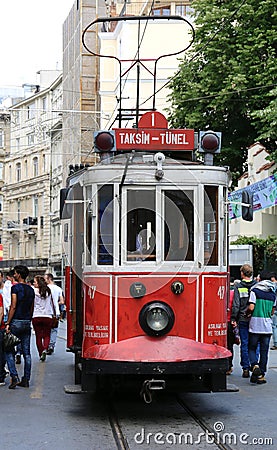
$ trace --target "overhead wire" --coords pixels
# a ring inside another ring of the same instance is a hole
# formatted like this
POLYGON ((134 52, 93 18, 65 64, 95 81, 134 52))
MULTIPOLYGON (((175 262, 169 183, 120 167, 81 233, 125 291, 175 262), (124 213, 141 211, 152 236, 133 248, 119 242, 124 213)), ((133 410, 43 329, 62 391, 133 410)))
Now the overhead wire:
MULTIPOLYGON (((244 4, 245 4, 246 0, 242 0, 240 4, 231 15, 228 19, 224 20, 222 24, 214 33, 202 47, 187 61, 187 65, 188 65, 195 59, 201 55, 203 51, 215 38, 219 33, 223 30, 227 23, 230 23, 235 17, 244 4)), ((151 99, 151 98, 162 90, 171 83, 171 79, 169 79, 165 84, 158 89, 150 96, 143 102, 139 105, 141 106, 151 99)), ((180 73, 181 69, 180 69, 176 72, 175 76, 176 76, 180 73)))

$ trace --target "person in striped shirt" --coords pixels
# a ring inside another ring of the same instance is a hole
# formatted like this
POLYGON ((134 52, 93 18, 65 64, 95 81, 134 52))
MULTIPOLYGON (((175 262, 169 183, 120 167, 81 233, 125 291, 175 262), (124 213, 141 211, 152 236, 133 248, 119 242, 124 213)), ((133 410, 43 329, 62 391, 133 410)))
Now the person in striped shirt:
POLYGON ((266 383, 265 375, 267 366, 269 347, 272 331, 272 321, 271 317, 276 305, 276 286, 270 279, 270 274, 263 270, 260 275, 262 280, 251 288, 248 308, 246 312, 246 316, 251 316, 249 324, 249 356, 252 373, 250 380, 251 383, 263 384, 266 383), (257 361, 256 352, 258 344, 260 344, 260 356, 259 361, 257 361))

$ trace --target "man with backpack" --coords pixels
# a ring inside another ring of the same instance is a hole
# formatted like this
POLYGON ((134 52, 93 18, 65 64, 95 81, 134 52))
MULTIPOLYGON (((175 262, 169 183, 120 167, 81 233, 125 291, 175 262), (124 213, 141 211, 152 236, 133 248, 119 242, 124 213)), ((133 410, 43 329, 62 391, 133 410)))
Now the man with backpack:
POLYGON ((241 277, 241 281, 235 285, 234 290, 234 297, 232 307, 231 318, 231 322, 233 326, 239 325, 239 331, 241 343, 240 351, 241 359, 240 363, 243 371, 241 376, 244 378, 249 378, 250 374, 250 367, 248 346, 249 342, 249 322, 250 318, 246 317, 245 313, 248 307, 248 303, 250 294, 250 289, 257 283, 253 278, 253 267, 249 264, 243 264, 240 269, 241 277))

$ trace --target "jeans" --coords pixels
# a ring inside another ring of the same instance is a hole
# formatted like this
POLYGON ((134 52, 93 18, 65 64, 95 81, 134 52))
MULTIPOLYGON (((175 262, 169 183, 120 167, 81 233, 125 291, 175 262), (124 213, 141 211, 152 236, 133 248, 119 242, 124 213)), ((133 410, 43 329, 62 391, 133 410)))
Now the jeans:
MULTIPOLYGON (((10 331, 14 334, 21 340, 22 352, 24 360, 24 378, 29 381, 31 374, 31 354, 30 350, 31 328, 31 320, 23 320, 13 319, 10 324, 10 331)), ((11 352, 6 352, 6 359, 10 373, 11 377, 14 378, 18 377, 17 370, 15 364, 15 349, 11 352)))
POLYGON ((277 346, 277 311, 275 311, 272 317, 272 323, 273 339, 273 345, 276 346, 277 346))
POLYGON ((40 357, 45 349, 47 351, 49 346, 52 322, 52 318, 44 317, 37 317, 33 318, 33 327, 35 332, 36 338, 36 344, 38 351, 40 357))
POLYGON ((56 343, 58 331, 58 327, 56 328, 52 328, 51 331, 50 338, 50 342, 49 347, 53 349, 54 349, 56 343))
POLYGON ((3 345, 4 329, 1 329, 0 332, 0 382, 4 381, 6 373, 5 368, 5 362, 6 362, 5 358, 5 354, 3 350, 3 345))
POLYGON ((262 375, 266 373, 268 357, 269 346, 271 337, 271 334, 267 334, 249 333, 249 355, 251 367, 258 364, 260 368, 262 375), (259 363, 256 354, 257 349, 259 343, 260 345, 260 358, 259 363))
POLYGON ((243 370, 248 369, 250 369, 249 354, 248 348, 249 334, 249 322, 245 321, 240 321, 239 324, 239 331, 241 343, 240 353, 241 355, 241 361, 240 363, 243 370))

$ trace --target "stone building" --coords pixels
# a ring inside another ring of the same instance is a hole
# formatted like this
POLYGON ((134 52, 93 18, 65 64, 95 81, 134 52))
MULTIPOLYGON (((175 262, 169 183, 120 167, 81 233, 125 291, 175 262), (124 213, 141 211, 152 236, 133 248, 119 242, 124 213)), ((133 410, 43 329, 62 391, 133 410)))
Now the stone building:
MULTIPOLYGON (((26 264, 33 272, 44 272, 48 267, 49 262, 56 256, 56 243, 59 239, 60 225, 56 226, 54 219, 58 216, 57 201, 53 198, 59 191, 63 179, 56 174, 63 173, 61 149, 61 120, 60 111, 62 107, 62 74, 57 71, 40 71, 40 85, 36 87, 35 93, 10 108, 11 121, 10 134, 10 148, 5 157, 5 183, 2 189, 4 198, 3 217, 3 260, 1 265, 5 270, 19 263, 26 264)), ((61 250, 59 250, 59 257, 61 260, 61 250)))

